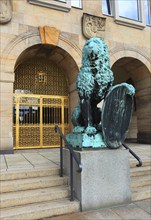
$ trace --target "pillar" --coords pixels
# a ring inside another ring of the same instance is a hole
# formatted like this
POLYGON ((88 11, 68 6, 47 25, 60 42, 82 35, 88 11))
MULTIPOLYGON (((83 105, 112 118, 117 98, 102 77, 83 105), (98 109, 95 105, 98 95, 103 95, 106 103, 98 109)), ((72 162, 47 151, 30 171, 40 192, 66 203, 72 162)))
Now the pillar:
POLYGON ((13 119, 12 121, 13 115, 13 87, 14 77, 14 73, 6 73, 2 72, 1 74, 0 72, 0 154, 6 153, 5 154, 13 153, 13 119))

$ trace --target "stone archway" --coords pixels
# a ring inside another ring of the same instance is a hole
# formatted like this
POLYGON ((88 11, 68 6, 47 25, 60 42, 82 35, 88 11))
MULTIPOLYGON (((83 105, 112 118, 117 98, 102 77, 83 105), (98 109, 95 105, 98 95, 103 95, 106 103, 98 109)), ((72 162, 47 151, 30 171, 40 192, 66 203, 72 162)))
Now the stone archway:
POLYGON ((120 51, 118 54, 118 52, 114 54, 111 60, 112 62, 112 70, 114 74, 115 78, 115 84, 117 84, 123 82, 129 82, 129 81, 133 82, 136 90, 136 113, 134 110, 133 117, 134 115, 132 125, 129 136, 127 136, 131 139, 135 139, 137 138, 138 143, 151 143, 151 110, 150 112, 151 106, 151 73, 149 70, 149 63, 148 59, 147 59, 141 55, 136 53, 136 51, 120 51))
POLYGON ((70 110, 68 104, 69 90, 69 86, 72 82, 72 74, 69 74, 70 70, 77 67, 75 62, 69 54, 65 51, 57 46, 45 44, 38 44, 27 49, 21 53, 16 62, 15 66, 14 99, 13 112, 14 147, 15 149, 32 148, 46 148, 60 145, 59 144, 59 140, 54 130, 55 124, 58 124, 62 130, 63 134, 69 132, 69 124, 68 117, 70 110), (69 69, 65 69, 63 66, 65 61, 69 69))
MULTIPOLYGON (((7 45, 2 54, 3 54, 1 65, 1 71, 4 73, 14 73, 14 67, 17 60, 21 53, 27 49, 35 45, 39 44, 43 44, 42 39, 41 41, 40 33, 38 28, 32 28, 34 29, 18 36, 7 45)), ((81 49, 74 43, 73 43, 71 39, 66 38, 61 32, 59 36, 58 35, 58 40, 55 46, 57 46, 61 48, 69 54, 71 55, 71 56, 75 61, 78 67, 80 67, 81 61, 81 49)))
POLYGON ((77 93, 75 89, 75 83, 78 71, 79 71, 79 68, 77 64, 71 55, 66 51, 60 47, 58 46, 46 44, 38 44, 33 46, 32 46, 24 50, 17 59, 16 62, 14 69, 16 69, 22 63, 26 61, 24 60, 29 60, 33 58, 42 59, 47 59, 49 63, 50 62, 51 62, 58 66, 58 68, 59 68, 64 71, 65 74, 68 82, 68 88, 70 104, 70 110, 69 114, 70 114, 77 103, 77 93))
POLYGON ((28 62, 28 60, 37 59, 47 60, 48 62, 52 62, 65 72, 69 85, 71 85, 75 82, 77 71, 78 73, 78 66, 72 56, 66 51, 60 47, 52 45, 46 44, 37 44, 30 47, 29 47, 22 52, 17 59, 14 68, 14 70, 23 63, 26 62, 28 62))
MULTIPOLYGON (((1 67, 1 96, 5 98, 7 94, 7 99, 2 100, 2 104, 1 107, 2 111, 1 118, 3 128, 3 132, 1 134, 1 152, 12 152, 13 146, 12 122, 12 103, 13 93, 14 73, 14 69, 17 60, 20 55, 27 49, 35 45, 40 44, 44 45, 41 40, 39 29, 34 26, 32 30, 18 36, 15 39, 11 40, 2 53, 3 54, 2 58, 1 67)), ((75 89, 75 81, 81 62, 81 50, 72 40, 70 36, 69 38, 67 33, 65 37, 63 33, 59 33, 58 40, 56 45, 56 50, 58 50, 58 59, 59 57, 59 53, 62 49, 64 52, 60 57, 59 62, 60 68, 64 69, 65 72, 67 72, 70 79, 69 90, 70 96, 70 100, 77 100, 72 97, 77 97, 75 89)), ((70 107, 71 111, 77 103, 72 102, 70 107)))

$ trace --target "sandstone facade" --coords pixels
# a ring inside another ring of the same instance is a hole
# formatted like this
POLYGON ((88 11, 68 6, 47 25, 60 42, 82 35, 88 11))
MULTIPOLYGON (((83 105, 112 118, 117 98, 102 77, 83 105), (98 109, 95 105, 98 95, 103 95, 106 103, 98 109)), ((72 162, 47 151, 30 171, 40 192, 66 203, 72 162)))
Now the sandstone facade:
POLYGON ((109 48, 111 64, 111 68, 115 74, 115 79, 116 83, 125 82, 131 79, 136 89, 136 109, 135 109, 131 127, 128 137, 144 143, 151 143, 151 68, 150 64, 151 60, 150 53, 151 49, 150 42, 150 37, 151 31, 150 26, 147 26, 142 29, 135 28, 115 23, 113 16, 107 16, 102 13, 101 6, 101 1, 96 0, 90 1, 83 1, 83 5, 82 9, 71 7, 71 10, 67 11, 63 11, 31 4, 25 0, 24 1, 12 0, 12 17, 10 22, 0 25, 1 33, 1 49, 1 72, 0 77, 1 99, 1 107, 0 111, 1 123, 0 150, 11 151, 13 148, 13 126, 12 122, 13 114, 12 110, 13 88, 15 77, 15 70, 17 66, 25 61, 28 56, 35 57, 37 56, 34 51, 34 47, 37 45, 48 45, 53 46, 53 50, 55 50, 55 56, 49 58, 63 70, 68 80, 69 86, 70 114, 78 102, 78 98, 75 86, 75 83, 78 72, 81 65, 81 51, 86 39, 83 33, 83 26, 82 19, 84 13, 101 18, 105 19, 105 26, 101 33, 109 48))

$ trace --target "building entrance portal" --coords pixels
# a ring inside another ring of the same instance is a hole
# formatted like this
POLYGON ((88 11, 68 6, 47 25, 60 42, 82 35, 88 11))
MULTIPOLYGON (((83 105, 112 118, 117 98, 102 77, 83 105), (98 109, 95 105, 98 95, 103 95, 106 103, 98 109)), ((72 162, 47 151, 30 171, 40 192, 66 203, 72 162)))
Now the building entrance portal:
POLYGON ((69 132, 69 122, 68 124, 69 107, 68 82, 65 70, 58 65, 57 61, 59 60, 53 58, 55 53, 56 53, 55 57, 60 56, 55 52, 53 47, 50 47, 39 45, 29 49, 21 54, 17 61, 15 68, 14 96, 13 105, 13 129, 14 149, 35 148, 40 148, 59 147, 59 135, 55 133, 54 128, 56 124, 59 125, 63 133, 65 134, 69 132))
POLYGON ((112 72, 113 70, 115 80, 114 81, 115 85, 124 82, 131 84, 135 87, 136 91, 134 99, 134 103, 132 119, 131 124, 127 138, 128 141, 134 141, 136 142, 150 144, 151 142, 151 113, 150 109, 151 93, 151 78, 149 70, 141 61, 132 57, 124 57, 116 61, 112 67, 112 72))
POLYGON ((68 121, 68 97, 58 96, 39 95, 27 94, 14 94, 13 112, 13 116, 14 144, 14 149, 25 148, 41 148, 58 147, 60 142, 58 134, 55 133, 54 128, 55 124, 59 125, 63 133, 67 133, 69 128, 68 121))

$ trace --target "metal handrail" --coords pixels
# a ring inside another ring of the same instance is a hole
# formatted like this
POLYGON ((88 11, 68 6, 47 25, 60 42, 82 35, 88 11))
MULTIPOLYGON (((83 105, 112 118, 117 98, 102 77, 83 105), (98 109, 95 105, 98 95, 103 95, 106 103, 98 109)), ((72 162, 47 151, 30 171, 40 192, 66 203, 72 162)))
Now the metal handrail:
POLYGON ((142 166, 142 162, 141 158, 140 158, 128 147, 125 143, 121 144, 127 149, 129 150, 129 151, 135 158, 139 163, 135 166, 140 167, 142 166))
POLYGON ((72 145, 68 143, 66 139, 58 125, 55 125, 55 132, 58 132, 60 136, 60 177, 63 177, 63 144, 62 139, 64 142, 66 147, 69 149, 70 153, 70 184, 71 192, 71 196, 70 200, 73 201, 74 201, 73 188, 73 158, 74 158, 78 166, 78 168, 77 172, 82 172, 82 165, 80 161, 77 157, 73 150, 73 149, 72 145))

